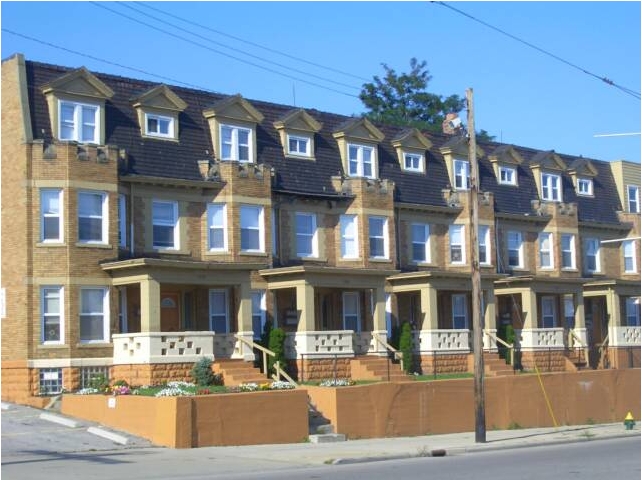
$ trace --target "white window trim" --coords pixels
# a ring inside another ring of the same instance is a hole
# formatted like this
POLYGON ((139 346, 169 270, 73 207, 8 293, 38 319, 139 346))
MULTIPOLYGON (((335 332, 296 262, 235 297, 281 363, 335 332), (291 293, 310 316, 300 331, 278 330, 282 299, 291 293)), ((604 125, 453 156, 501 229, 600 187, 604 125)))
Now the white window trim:
POLYGON ((624 273, 637 273, 636 244, 636 240, 626 240, 622 242, 623 261, 624 273), (626 253, 627 249, 627 245, 631 245, 631 253, 630 257, 632 261, 632 269, 626 269, 626 260, 628 257, 626 253))
POLYGON ((518 231, 509 231, 507 235, 507 253, 508 255, 507 262, 510 268, 524 268, 524 254, 523 256, 524 249, 522 232, 518 231), (517 249, 518 253, 519 265, 510 265, 510 249, 511 251, 510 244, 510 234, 517 234, 519 241, 519 245, 517 249))
POLYGON ((341 255, 342 259, 355 259, 359 258, 359 239, 358 216, 351 214, 346 215, 341 215, 340 220, 341 255), (347 239, 353 241, 354 247, 354 251, 351 255, 348 251, 347 253, 346 244, 347 239), (354 229, 354 232, 352 236, 345 235, 346 228, 350 223, 354 229))
POLYGON ((541 174, 541 178, 542 200, 562 202, 562 180, 560 174, 555 174, 543 172, 541 174))
MULTIPOLYGON (((452 328, 456 330, 455 323, 455 304, 456 299, 463 299, 463 303, 462 303, 464 311, 463 310, 464 324, 464 329, 470 329, 470 322, 468 310, 467 299, 465 294, 453 294, 451 297, 451 312, 452 328)), ((457 315, 458 318, 462 315, 457 315)))
POLYGON ((403 151, 402 153, 403 161, 403 169, 407 171, 421 173, 425 172, 425 157, 423 154, 403 151), (418 159, 418 167, 412 167, 412 161, 409 167, 408 161, 408 157, 418 159))
POLYGON ((571 234, 562 234, 560 241, 561 256, 562 270, 576 270, 576 254, 575 239, 575 235, 571 234), (571 265, 569 266, 564 265, 564 253, 570 253, 571 265), (564 237, 570 237, 569 251, 564 249, 564 237))
POLYGON ((62 189, 40 189, 40 241, 43 243, 64 243, 64 230, 63 213, 64 209, 63 202, 64 197, 62 189), (58 192, 58 215, 45 214, 43 200, 43 192, 58 192), (44 237, 45 224, 44 219, 47 218, 55 218, 58 217, 58 231, 59 233, 58 238, 46 239, 44 237))
POLYGON ((241 237, 243 229, 256 230, 258 231, 259 245, 259 249, 243 248, 242 243, 241 244, 241 252, 252 253, 265 253, 265 243, 264 208, 263 206, 255 205, 241 205, 239 216, 239 227, 241 231, 241 237), (258 227, 243 227, 243 211, 248 211, 250 210, 258 210, 258 227))
POLYGON ((295 212, 295 248, 297 257, 304 258, 318 258, 318 234, 316 214, 303 212, 295 212), (312 219, 312 228, 313 232, 312 235, 301 233, 298 231, 299 223, 299 218, 303 218, 303 217, 312 219), (307 254, 300 251, 298 247, 299 243, 299 235, 309 238, 311 246, 311 253, 307 254))
POLYGON ((466 256, 465 226, 460 224, 449 225, 449 254, 450 264, 455 265, 466 265, 466 256), (453 261, 452 256, 453 258, 452 251, 453 246, 460 246, 461 250, 462 261, 453 261), (457 244, 453 243, 452 237, 454 228, 459 228, 461 233, 460 235, 461 239, 461 243, 457 244))
POLYGON ((311 148, 312 144, 312 140, 310 136, 298 135, 290 134, 286 134, 287 149, 288 155, 310 158, 312 155, 311 148), (297 150, 295 151, 291 150, 290 145, 290 140, 294 140, 297 141, 297 147, 301 141, 305 143, 306 151, 302 152, 297 150))
POLYGON ((126 214, 126 204, 127 206, 126 197, 124 194, 119 194, 118 201, 118 208, 119 242, 119 246, 124 248, 127 244, 127 237, 126 214))
POLYGON ((342 313, 343 326, 343 330, 349 330, 346 326, 346 316, 349 315, 353 316, 356 315, 356 324, 357 328, 353 331, 356 333, 361 333, 361 318, 360 297, 359 292, 343 292, 342 313), (350 313, 346 312, 346 304, 347 306, 346 297, 356 297, 356 313, 350 313))
POLYGON ((631 213, 640 213, 640 187, 635 185, 627 185, 627 211, 631 213), (630 195, 632 188, 635 192, 635 198, 632 199, 630 195), (632 200, 635 204, 635 209, 632 211, 631 206, 632 200))
POLYGON ((454 188, 457 190, 468 190, 470 187, 470 164, 467 160, 457 159, 453 159, 453 172, 454 188), (462 185, 458 186, 458 180, 462 185), (465 185, 463 185, 464 180, 465 180, 465 185))
POLYGON ((431 263, 430 246, 430 225, 421 223, 411 223, 411 230, 410 234, 411 238, 411 258, 413 264, 431 263), (414 240, 413 231, 414 227, 422 227, 424 230, 425 242, 415 242, 414 240), (424 260, 416 260, 414 257, 414 245, 422 245, 424 249, 424 260))
POLYGON ((251 297, 260 296, 258 302, 259 310, 257 313, 254 309, 254 301, 252 301, 252 314, 253 335, 255 340, 260 340, 262 334, 265 327, 267 309, 266 306, 266 295, 264 290, 252 290, 251 293, 251 297), (258 332, 254 330, 254 316, 260 316, 260 328, 258 332))
MULTIPOLYGON (((109 343, 110 314, 109 295, 109 290, 107 287, 99 286, 88 286, 86 287, 81 287, 80 290, 79 301, 80 305, 79 310, 79 317, 80 317, 86 314, 89 315, 99 313, 97 312, 84 312, 82 302, 82 290, 103 290, 103 339, 87 340, 80 339, 80 342, 85 344, 92 343, 109 343)), ((81 319, 79 318, 79 324, 81 323, 81 319)))
POLYGON ((222 293, 224 298, 225 316, 225 332, 217 332, 220 334, 224 333, 226 334, 230 332, 229 300, 228 289, 210 289, 208 293, 208 315, 209 327, 210 331, 214 331, 213 313, 212 306, 212 293, 222 293))
POLYGON ((557 315, 558 317, 556 302, 556 296, 542 296, 541 301, 541 316, 542 328, 556 328, 558 324, 558 320, 557 315), (547 325, 545 321, 544 308, 544 304, 549 301, 552 309, 552 315, 546 315, 546 317, 552 317, 552 325, 547 325))
POLYGON ((109 219, 108 200, 108 196, 106 192, 83 190, 78 192, 77 198, 78 202, 77 209, 78 233, 78 242, 82 244, 97 244, 104 245, 108 243, 108 231, 109 219), (81 201, 80 199, 81 195, 101 195, 101 240, 84 240, 80 239, 80 207, 81 201))
POLYGON ((585 241, 585 270, 590 273, 597 273, 601 272, 601 267, 600 254, 601 248, 599 239, 595 238, 587 238, 585 241), (596 245, 594 254, 595 258, 595 269, 591 269, 588 267, 588 263, 589 251, 589 245, 592 244, 596 245))
POLYGON ((144 130, 146 136, 163 138, 170 139, 175 139, 175 129, 174 122, 175 120, 173 116, 162 115, 158 114, 148 113, 144 113, 144 130), (168 133, 166 134, 159 132, 161 131, 156 132, 150 131, 148 121, 148 120, 153 119, 158 120, 158 124, 160 128, 160 121, 168 121, 168 133))
POLYGON ((479 225, 478 237, 479 249, 481 253, 481 247, 484 246, 486 250, 486 258, 483 262, 480 254, 480 265, 491 265, 491 260, 492 256, 491 254, 490 229, 489 225, 479 225))
POLYGON ((640 297, 626 297, 625 302, 625 310, 626 326, 640 326, 640 297), (630 318, 634 318, 633 322, 628 321, 630 318), (630 311, 633 310, 633 312, 630 311))
POLYGON ((152 200, 152 242, 154 242, 153 233, 153 228, 155 225, 169 227, 167 226, 173 226, 173 237, 174 245, 170 247, 157 246, 153 244, 153 249, 161 251, 172 251, 181 249, 180 248, 179 217, 178 216, 178 201, 156 200, 152 200), (157 223, 154 218, 153 213, 154 204, 167 204, 172 205, 173 211, 173 217, 174 221, 173 225, 169 225, 168 223, 157 223))
POLYGON ((370 249, 370 240, 374 238, 377 239, 381 238, 383 241, 383 255, 373 255, 371 250, 370 253, 370 259, 389 259, 389 239, 388 218, 379 216, 368 216, 369 238, 369 251, 370 249), (383 220, 381 236, 373 236, 371 229, 371 220, 383 220))
POLYGON ((98 104, 79 102, 67 100, 58 100, 58 138, 62 141, 76 141, 80 143, 89 143, 98 144, 101 130, 101 106, 98 104), (95 109, 94 120, 94 135, 92 139, 82 139, 82 111, 83 107, 95 109), (70 138, 62 138, 62 109, 63 105, 71 105, 74 109, 73 134, 70 138))
POLYGON ((499 166, 498 174, 499 173, 498 183, 502 185, 510 185, 514 186, 517 185, 517 176, 516 169, 512 167, 504 166, 499 166), (505 172, 510 174, 510 179, 506 180, 502 178, 502 174, 505 172))
POLYGON ((207 230, 208 234, 207 241, 208 251, 213 252, 227 252, 228 250, 227 218, 227 205, 224 203, 209 203, 207 209, 207 230), (223 247, 212 247, 212 227, 221 228, 223 232, 223 247), (222 216, 223 218, 222 225, 213 225, 212 222, 213 216, 211 212, 217 208, 222 208, 222 216))
POLYGON ((593 180, 589 178, 583 177, 578 177, 577 182, 577 187, 576 191, 579 196, 593 196, 593 180), (581 185, 586 185, 586 190, 584 191, 582 190, 581 185))
POLYGON ((555 268, 554 256, 554 252, 553 235, 551 232, 544 232, 539 234, 538 239, 538 247, 539 253, 540 269, 545 270, 550 270, 555 268), (542 265, 542 252, 549 254, 550 261, 550 265, 542 265), (543 240, 548 239, 549 247, 548 249, 542 249, 543 240))
POLYGON ((347 149, 348 171, 348 176, 352 177, 377 178, 377 169, 376 152, 375 147, 367 145, 352 143, 348 143, 346 147, 347 149), (371 175, 364 175, 364 166, 365 165, 363 152, 368 149, 371 153, 370 157, 371 175), (351 146, 357 148, 357 152, 356 165, 357 163, 356 173, 351 173, 351 167, 350 150, 351 146))
POLYGON ((65 344, 65 338, 64 305, 64 287, 57 285, 42 285, 40 291, 40 301, 41 323, 41 340, 42 344, 65 344), (59 340, 51 341, 53 340, 46 340, 45 323, 45 318, 49 316, 59 316, 59 340), (59 310, 57 315, 51 312, 45 312, 45 292, 49 290, 57 290, 59 301, 59 310))
POLYGON ((254 159, 253 132, 252 128, 231 124, 220 124, 219 131, 220 138, 219 143, 221 160, 228 161, 238 161, 242 163, 254 163, 254 159), (239 157, 239 148, 240 146, 238 138, 238 132, 242 130, 248 132, 248 160, 241 160, 239 157), (223 131, 226 127, 232 130, 231 141, 231 156, 227 157, 223 156, 223 131))

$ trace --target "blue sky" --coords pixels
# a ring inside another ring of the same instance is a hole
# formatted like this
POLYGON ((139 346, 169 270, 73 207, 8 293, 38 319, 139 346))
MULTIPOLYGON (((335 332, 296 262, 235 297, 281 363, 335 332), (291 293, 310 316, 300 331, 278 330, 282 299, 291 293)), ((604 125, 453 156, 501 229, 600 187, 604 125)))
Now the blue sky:
POLYGON ((427 89, 432 93, 464 96, 466 88, 473 88, 476 130, 485 129, 499 141, 533 148, 605 160, 623 159, 640 162, 640 100, 580 70, 640 93, 641 51, 640 2, 447 2, 451 6, 564 60, 560 61, 436 2, 99 2, 1 2, 2 59, 19 51, 28 59, 73 67, 84 66, 91 70, 173 84, 184 83, 221 93, 349 115, 365 111, 358 97, 361 85, 376 75, 383 75, 382 62, 401 73, 409 71, 410 57, 425 60, 432 77, 427 89), (9 33, 5 29, 37 40, 149 73, 142 73, 78 55, 9 33), (639 133, 632 136, 594 137, 600 134, 639 133), (183 31, 153 18, 178 25, 183 31))

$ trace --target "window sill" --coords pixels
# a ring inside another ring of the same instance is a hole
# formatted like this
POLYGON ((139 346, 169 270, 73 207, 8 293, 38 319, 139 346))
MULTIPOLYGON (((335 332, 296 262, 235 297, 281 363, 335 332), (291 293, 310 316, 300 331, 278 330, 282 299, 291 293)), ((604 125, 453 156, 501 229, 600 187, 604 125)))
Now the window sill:
POLYGON ((634 276, 639 275, 639 272, 635 271, 626 271, 622 273, 624 274, 622 275, 627 276, 634 276))
POLYGON ((184 255, 186 256, 191 255, 191 251, 187 250, 183 250, 165 249, 156 248, 155 247, 154 252, 161 254, 178 255, 184 255))
POLYGON ((425 172, 422 170, 418 170, 402 168, 403 172, 408 173, 419 175, 423 175, 425 172))
POLYGON ((36 242, 36 247, 55 247, 53 248, 65 247, 68 245, 67 244, 63 242, 59 243, 57 242, 53 243, 55 242, 48 243, 50 242, 38 242, 37 244, 36 242))
POLYGON ((344 262, 355 262, 360 261, 363 259, 360 257, 342 257, 338 260, 344 262))
POLYGON ((285 156, 287 158, 303 160, 314 161, 316 160, 314 156, 291 153, 288 152, 285 156))
POLYGON ((219 256, 230 255, 230 252, 226 250, 209 250, 205 252, 206 257, 207 256, 219 256))
POLYGON ((436 265, 432 262, 422 261, 412 261, 411 264, 416 266, 419 267, 431 267, 436 265))
POLYGON ((368 259, 370 262, 377 263, 390 263, 391 261, 392 260, 388 258, 376 257, 371 257, 368 259))
POLYGON ((323 257, 314 256, 308 256, 304 257, 300 256, 295 257, 304 262, 327 262, 327 258, 323 257))
POLYGON ((113 344, 108 342, 102 341, 97 341, 93 342, 81 342, 76 345, 77 348, 105 348, 109 347, 113 348, 113 344))
POLYGON ((85 248, 92 248, 107 249, 111 249, 113 248, 111 244, 97 243, 84 243, 80 242, 75 244, 76 247, 85 248))
POLYGON ((51 342, 53 343, 42 343, 37 346, 38 349, 43 349, 47 350, 63 348, 68 348, 68 345, 67 345, 63 343, 55 343, 51 342))
POLYGON ((149 133, 142 135, 142 138, 147 139, 157 140, 168 141, 176 143, 178 143, 178 139, 174 137, 170 136, 164 136, 148 134, 149 133))
POLYGON ((241 256, 253 256, 266 257, 269 255, 265 252, 257 251, 242 251, 238 254, 241 256))
POLYGON ((571 272, 576 273, 580 271, 576 268, 566 267, 561 269, 563 270, 561 271, 566 272, 571 272))

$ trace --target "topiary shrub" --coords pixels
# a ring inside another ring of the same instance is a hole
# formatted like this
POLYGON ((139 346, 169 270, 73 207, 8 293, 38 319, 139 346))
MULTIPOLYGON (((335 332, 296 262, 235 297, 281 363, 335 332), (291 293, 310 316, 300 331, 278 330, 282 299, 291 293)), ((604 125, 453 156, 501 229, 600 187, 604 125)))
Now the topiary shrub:
POLYGON ((414 370, 412 336, 412 332, 410 324, 406 322, 402 324, 399 340, 399 350, 402 352, 403 366, 404 371, 408 374, 412 373, 414 370))
POLYGON ((268 370, 271 374, 276 373, 274 369, 274 364, 278 361, 283 369, 286 367, 285 346, 284 347, 286 335, 282 328, 274 328, 270 330, 269 337, 268 349, 275 353, 274 357, 268 355, 268 370))
POLYGON ((199 361, 196 362, 192 368, 191 372, 191 376, 195 384, 202 386, 207 386, 215 383, 215 379, 216 377, 211 367, 213 362, 210 358, 206 357, 202 357, 199 361))

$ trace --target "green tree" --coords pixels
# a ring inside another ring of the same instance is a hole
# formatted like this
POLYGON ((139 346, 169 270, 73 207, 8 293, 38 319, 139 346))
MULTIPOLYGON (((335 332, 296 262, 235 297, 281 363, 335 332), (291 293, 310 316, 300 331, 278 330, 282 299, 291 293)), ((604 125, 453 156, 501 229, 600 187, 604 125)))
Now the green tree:
MULTIPOLYGON (((411 72, 399 74, 386 64, 382 64, 386 74, 382 77, 374 76, 372 82, 363 84, 359 98, 368 110, 364 115, 372 121, 400 126, 408 126, 435 132, 440 132, 447 113, 458 113, 465 108, 465 99, 457 95, 451 95, 447 97, 427 92, 427 86, 432 77, 426 67, 426 61, 418 62, 416 58, 411 58, 410 62, 411 72)), ((484 129, 477 133, 477 140, 488 141, 494 139, 484 129)))
POLYGON ((280 328, 272 328, 269 333, 269 344, 268 349, 275 353, 275 357, 269 356, 268 359, 268 367, 270 374, 275 373, 274 368, 274 364, 278 361, 282 369, 286 370, 287 362, 285 355, 285 340, 286 336, 284 330, 280 328))
POLYGON ((402 352, 403 366, 404 371, 408 374, 412 373, 414 369, 413 366, 413 357, 412 334, 411 326, 408 322, 404 322, 401 328, 399 343, 399 350, 402 352))

